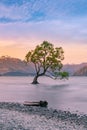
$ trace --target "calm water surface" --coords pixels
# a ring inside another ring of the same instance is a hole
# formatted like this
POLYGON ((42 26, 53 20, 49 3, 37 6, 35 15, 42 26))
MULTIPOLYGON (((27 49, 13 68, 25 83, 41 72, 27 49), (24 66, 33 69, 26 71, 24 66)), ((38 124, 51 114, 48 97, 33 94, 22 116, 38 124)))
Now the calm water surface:
POLYGON ((87 77, 70 77, 69 80, 62 80, 64 81, 57 80, 53 80, 49 78, 45 77, 39 79, 40 84, 36 85, 32 85, 31 83, 33 79, 33 77, 0 77, 0 101, 4 101, 9 102, 7 101, 14 102, 12 101, 17 102, 32 101, 47 100, 49 104, 49 107, 56 108, 56 109, 69 110, 74 111, 78 110, 80 112, 86 113, 87 115, 87 77))

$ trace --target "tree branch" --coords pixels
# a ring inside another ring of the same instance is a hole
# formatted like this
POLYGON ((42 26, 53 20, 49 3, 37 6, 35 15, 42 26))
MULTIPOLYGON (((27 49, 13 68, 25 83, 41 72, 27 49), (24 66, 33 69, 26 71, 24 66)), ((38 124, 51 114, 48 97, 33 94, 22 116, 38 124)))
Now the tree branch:
POLYGON ((49 75, 46 74, 44 75, 55 80, 59 78, 56 77, 53 77, 49 75))

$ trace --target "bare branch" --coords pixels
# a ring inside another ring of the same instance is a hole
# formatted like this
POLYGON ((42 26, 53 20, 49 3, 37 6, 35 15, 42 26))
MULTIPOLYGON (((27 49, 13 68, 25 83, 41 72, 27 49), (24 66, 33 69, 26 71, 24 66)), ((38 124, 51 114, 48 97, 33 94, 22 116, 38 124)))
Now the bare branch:
POLYGON ((54 77, 50 75, 45 74, 45 76, 46 76, 55 80, 59 78, 55 77, 54 77))

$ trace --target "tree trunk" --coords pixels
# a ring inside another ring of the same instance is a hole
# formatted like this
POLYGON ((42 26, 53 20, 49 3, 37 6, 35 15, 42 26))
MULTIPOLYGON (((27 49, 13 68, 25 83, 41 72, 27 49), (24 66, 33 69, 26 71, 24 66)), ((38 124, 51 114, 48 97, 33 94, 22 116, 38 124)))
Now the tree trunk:
POLYGON ((38 84, 38 80, 37 82, 38 76, 35 76, 33 80, 32 84, 38 84))

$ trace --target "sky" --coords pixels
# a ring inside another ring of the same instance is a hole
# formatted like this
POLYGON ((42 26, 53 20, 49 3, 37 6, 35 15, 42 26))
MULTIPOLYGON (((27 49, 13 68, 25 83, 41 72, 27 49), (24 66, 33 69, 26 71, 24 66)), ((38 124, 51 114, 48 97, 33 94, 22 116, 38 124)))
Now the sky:
POLYGON ((87 0, 0 0, 0 56, 4 56, 7 55, 13 57, 21 58, 22 60, 24 59, 26 54, 29 50, 34 49, 36 45, 41 44, 44 40, 48 41, 53 44, 54 44, 55 47, 59 47, 61 46, 63 47, 65 59, 63 60, 64 64, 68 63, 73 64, 84 62, 87 62, 87 11, 87 0))

